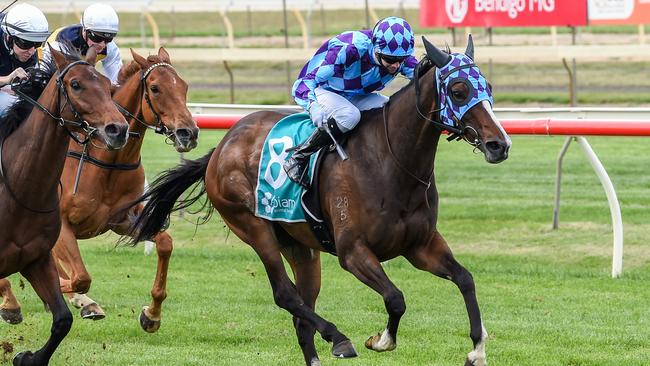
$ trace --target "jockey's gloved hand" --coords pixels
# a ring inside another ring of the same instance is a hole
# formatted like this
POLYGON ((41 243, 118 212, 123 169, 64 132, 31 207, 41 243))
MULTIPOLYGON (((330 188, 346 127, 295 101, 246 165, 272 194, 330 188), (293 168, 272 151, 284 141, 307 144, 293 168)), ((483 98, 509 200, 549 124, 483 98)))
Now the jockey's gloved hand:
POLYGON ((314 125, 318 127, 320 129, 322 129, 323 124, 326 123, 326 114, 318 103, 314 101, 315 102, 312 102, 308 109, 310 117, 314 125))

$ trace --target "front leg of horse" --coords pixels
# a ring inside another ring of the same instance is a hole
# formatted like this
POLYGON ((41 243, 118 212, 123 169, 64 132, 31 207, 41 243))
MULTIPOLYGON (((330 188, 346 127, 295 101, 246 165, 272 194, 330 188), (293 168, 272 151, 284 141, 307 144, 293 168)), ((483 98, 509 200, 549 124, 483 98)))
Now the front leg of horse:
POLYGON ((53 320, 51 328, 51 334, 45 345, 39 350, 33 353, 30 351, 25 351, 16 355, 13 361, 13 366, 36 366, 47 365, 51 357, 60 343, 68 333, 71 327, 73 319, 60 291, 57 271, 50 254, 45 257, 38 260, 22 270, 21 273, 30 283, 37 294, 48 307, 52 313, 53 320))
POLYGON ((105 312, 98 303, 85 294, 74 291, 82 286, 84 288, 90 285, 90 278, 86 271, 82 261, 78 257, 81 264, 67 262, 76 256, 63 253, 65 244, 62 244, 57 251, 53 251, 53 254, 59 276, 61 291, 65 294, 68 299, 69 303, 80 310, 80 315, 82 319, 93 320, 100 320, 105 318, 105 312), (74 272, 81 272, 82 276, 75 276, 74 272), (77 280, 71 280, 72 275, 77 280))
POLYGON ((469 317, 470 325, 470 337, 473 343, 473 349, 468 354, 465 362, 465 366, 483 366, 487 365, 485 345, 489 335, 483 325, 476 295, 474 281, 471 274, 462 265, 457 262, 443 237, 436 231, 428 244, 413 248, 405 256, 416 268, 430 272, 442 278, 450 280, 457 285, 463 297, 469 317))
POLYGON ((383 269, 380 262, 368 247, 361 242, 357 242, 346 248, 345 245, 339 245, 340 250, 339 255, 339 261, 342 267, 350 272, 362 282, 380 294, 384 300, 385 306, 389 317, 386 328, 382 331, 375 335, 370 337, 365 343, 366 348, 379 352, 390 351, 394 350, 397 346, 397 333, 400 320, 406 310, 406 306, 402 292, 390 281, 383 269))
POLYGON ((3 300, 0 306, 0 317, 5 321, 10 324, 17 324, 21 323, 23 319, 20 304, 13 294, 9 280, 5 278, 0 278, 0 295, 3 300))
POLYGON ((166 299, 166 295, 167 276, 170 258, 173 250, 173 244, 171 236, 167 232, 163 231, 158 234, 153 238, 155 242, 158 259, 157 270, 153 286, 151 291, 152 301, 150 305, 143 308, 139 318, 142 329, 150 333, 156 332, 160 327, 161 322, 162 302, 166 299))

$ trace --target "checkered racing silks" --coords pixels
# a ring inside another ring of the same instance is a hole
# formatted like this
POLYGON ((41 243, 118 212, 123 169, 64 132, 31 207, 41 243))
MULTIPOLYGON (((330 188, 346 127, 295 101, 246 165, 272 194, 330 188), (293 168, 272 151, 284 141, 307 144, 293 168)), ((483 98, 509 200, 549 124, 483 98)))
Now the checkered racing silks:
POLYGON ((458 127, 456 121, 461 120, 463 116, 470 108, 484 100, 488 100, 492 106, 493 102, 492 92, 488 85, 487 81, 471 58, 461 53, 453 53, 449 62, 443 67, 436 70, 436 81, 440 95, 441 107, 440 115, 441 122, 447 125, 458 127), (465 82, 468 85, 470 90, 469 97, 462 103, 458 103, 454 102, 449 94, 449 86, 457 81, 465 82))
MULTIPOLYGON (((306 109, 316 100, 315 89, 321 87, 350 99, 352 96, 371 93, 382 90, 397 75, 390 75, 375 57, 371 30, 345 32, 327 41, 320 47, 312 58, 303 68, 293 86, 292 93, 296 103, 306 109)), ((417 64, 417 59, 412 56, 408 56, 401 65, 398 72, 410 79, 412 78, 414 69, 417 64)))
POLYGON ((372 41, 377 50, 380 54, 396 56, 408 56, 413 53, 414 41, 414 36, 410 26, 407 22, 400 18, 396 17, 388 17, 378 22, 373 31, 372 41))

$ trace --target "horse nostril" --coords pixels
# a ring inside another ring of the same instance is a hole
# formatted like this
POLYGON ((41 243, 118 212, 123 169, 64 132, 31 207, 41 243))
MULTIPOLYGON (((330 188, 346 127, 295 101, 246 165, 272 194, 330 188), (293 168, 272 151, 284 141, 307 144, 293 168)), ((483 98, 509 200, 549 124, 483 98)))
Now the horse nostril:
POLYGON ((178 140, 187 141, 191 139, 193 135, 193 134, 190 129, 184 128, 180 128, 175 131, 175 135, 176 135, 178 140))
POLYGON ((107 137, 114 138, 119 137, 123 135, 126 135, 128 128, 128 126, 123 124, 113 123, 109 123, 104 127, 104 131, 107 137))
POLYGON ((503 153, 507 145, 498 141, 490 141, 486 143, 486 146, 487 150, 493 153, 503 153))

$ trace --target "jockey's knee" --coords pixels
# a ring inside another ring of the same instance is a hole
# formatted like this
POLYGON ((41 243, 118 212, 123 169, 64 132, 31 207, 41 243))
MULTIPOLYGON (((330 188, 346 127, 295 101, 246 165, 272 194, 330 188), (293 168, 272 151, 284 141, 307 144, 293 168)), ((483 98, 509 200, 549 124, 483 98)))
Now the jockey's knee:
POLYGON ((341 109, 335 112, 332 116, 335 120, 338 128, 342 133, 346 133, 354 129, 359 122, 361 117, 360 110, 354 107, 341 109))

